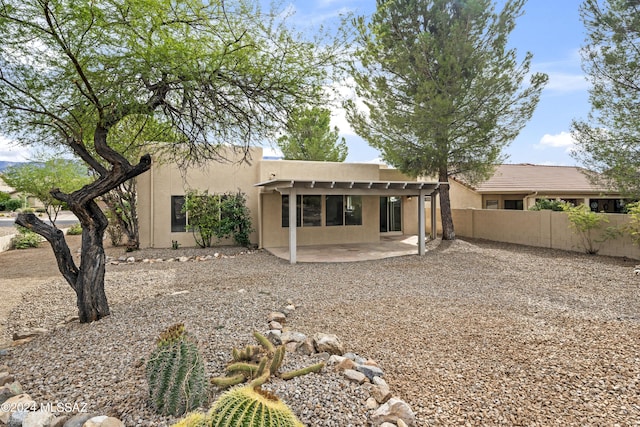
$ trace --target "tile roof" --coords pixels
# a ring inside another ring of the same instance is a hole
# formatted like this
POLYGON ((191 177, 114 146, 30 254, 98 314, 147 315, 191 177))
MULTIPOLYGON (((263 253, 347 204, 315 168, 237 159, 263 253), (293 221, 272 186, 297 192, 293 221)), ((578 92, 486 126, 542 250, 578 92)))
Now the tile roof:
POLYGON ((536 192, 563 193, 594 193, 611 192, 611 190, 591 183, 585 173, 585 169, 577 167, 561 166, 550 166, 526 164, 504 164, 498 166, 493 176, 486 181, 476 184, 473 188, 479 193, 513 193, 517 192, 528 193, 536 192))

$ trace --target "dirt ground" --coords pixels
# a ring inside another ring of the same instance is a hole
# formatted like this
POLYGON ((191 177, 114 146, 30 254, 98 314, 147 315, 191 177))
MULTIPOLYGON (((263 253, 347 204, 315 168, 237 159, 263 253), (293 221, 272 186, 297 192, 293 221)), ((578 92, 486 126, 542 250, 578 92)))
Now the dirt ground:
MULTIPOLYGON (((23 294, 45 283, 58 279, 63 280, 58 268, 52 249, 48 242, 42 242, 38 248, 33 248, 0 252, 0 293, 2 300, 0 304, 0 349, 10 344, 11 337, 6 333, 7 320, 13 308, 20 303, 23 294)), ((81 245, 81 236, 67 236, 67 241, 74 257, 81 245)))

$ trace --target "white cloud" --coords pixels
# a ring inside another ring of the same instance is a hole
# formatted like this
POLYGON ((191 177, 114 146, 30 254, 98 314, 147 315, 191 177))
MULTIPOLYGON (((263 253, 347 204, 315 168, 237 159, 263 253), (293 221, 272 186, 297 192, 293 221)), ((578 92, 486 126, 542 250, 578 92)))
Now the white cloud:
POLYGON ((589 89, 590 85, 589 83, 583 74, 575 74, 551 71, 553 72, 547 72, 549 77, 549 81, 545 89, 556 92, 561 93, 584 91, 589 89))
POLYGON ((575 144, 575 141, 572 136, 569 132, 562 131, 562 132, 553 135, 551 134, 544 134, 540 141, 536 146, 536 148, 544 149, 548 147, 553 148, 564 148, 566 152, 570 152, 575 144))
POLYGON ((30 150, 28 148, 21 146, 10 140, 0 135, 0 160, 6 161, 17 162, 22 162, 27 161, 31 156, 30 150))

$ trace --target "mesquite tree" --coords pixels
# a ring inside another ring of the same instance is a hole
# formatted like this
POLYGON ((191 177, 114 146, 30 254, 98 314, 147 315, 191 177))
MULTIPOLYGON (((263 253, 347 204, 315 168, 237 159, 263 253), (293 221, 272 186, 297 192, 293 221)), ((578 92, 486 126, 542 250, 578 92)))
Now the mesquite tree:
POLYGON ((146 0, 0 0, 0 125, 3 132, 20 143, 66 147, 93 170, 96 180, 69 194, 53 188, 51 194, 68 205, 83 226, 81 259, 77 266, 62 233, 31 214, 20 214, 15 222, 45 237, 52 245, 60 271, 76 293, 80 322, 94 321, 110 314, 104 289, 105 259, 103 240, 107 219, 96 202, 102 196, 151 167, 151 154, 143 154, 137 162, 130 162, 109 136, 128 117, 147 116, 170 127, 179 138, 158 146, 153 152, 172 153, 184 166, 197 161, 219 160, 218 147, 233 144, 246 153, 249 144, 272 136, 292 105, 318 103, 327 75, 327 66, 339 60, 337 44, 306 41, 289 29, 278 11, 266 14, 248 1, 146 0))
MULTIPOLYGON (((487 178, 501 159, 501 150, 516 137, 533 113, 547 79, 546 74, 530 73, 531 54, 527 54, 520 63, 517 59, 517 51, 507 48, 508 38, 526 0, 508 0, 498 14, 491 0, 377 0, 377 9, 370 21, 360 18, 355 21, 360 43, 353 57, 352 74, 356 83, 356 93, 365 106, 361 108, 355 100, 347 104, 347 117, 356 132, 381 152, 385 160, 409 175, 434 177, 446 184, 452 175, 464 175, 471 182, 487 178)), ((455 239, 450 203, 448 185, 440 185, 440 199, 443 239, 455 239)))

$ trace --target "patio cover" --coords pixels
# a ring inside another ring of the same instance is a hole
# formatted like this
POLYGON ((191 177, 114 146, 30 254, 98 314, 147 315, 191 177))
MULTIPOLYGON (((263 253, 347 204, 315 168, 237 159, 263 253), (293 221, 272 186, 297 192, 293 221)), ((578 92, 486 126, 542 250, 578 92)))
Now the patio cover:
MULTIPOLYGON (((424 235, 426 230, 424 205, 425 197, 429 197, 431 204, 431 237, 435 239, 436 227, 436 215, 435 196, 438 192, 439 183, 435 182, 401 181, 361 181, 355 180, 347 181, 304 180, 296 179, 276 179, 255 184, 255 186, 263 188, 263 192, 276 191, 290 196, 290 200, 295 200, 297 195, 367 195, 390 196, 405 196, 418 197, 418 255, 424 255, 426 251, 424 235)), ((295 265, 297 245, 296 227, 289 227, 289 245, 290 263, 295 265)), ((290 224, 296 224, 297 216, 296 203, 289 203, 289 218, 290 224)))

